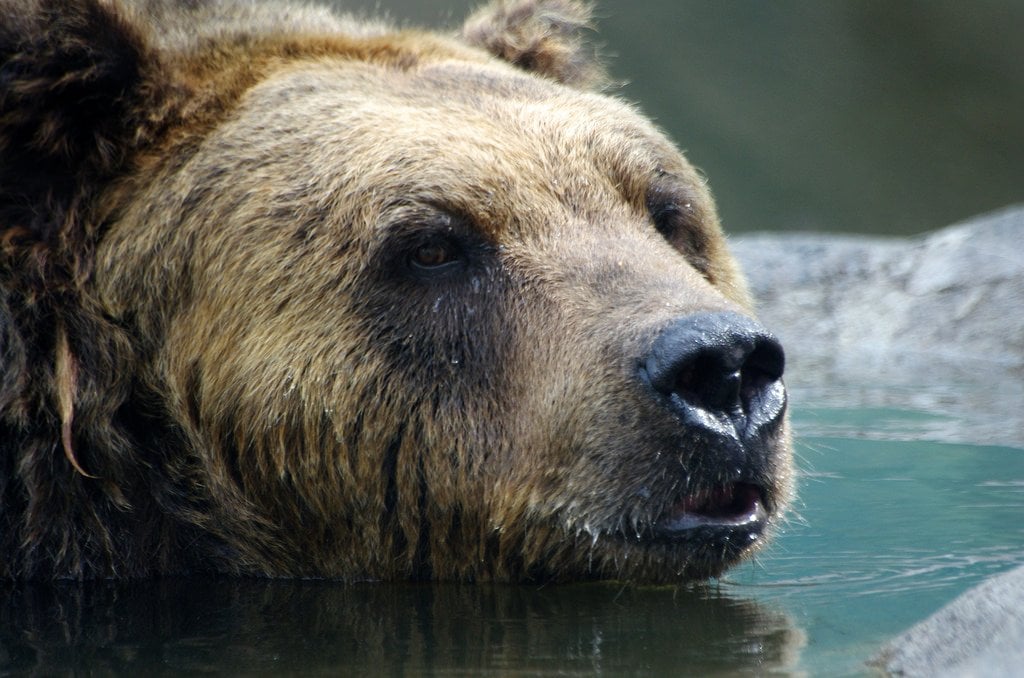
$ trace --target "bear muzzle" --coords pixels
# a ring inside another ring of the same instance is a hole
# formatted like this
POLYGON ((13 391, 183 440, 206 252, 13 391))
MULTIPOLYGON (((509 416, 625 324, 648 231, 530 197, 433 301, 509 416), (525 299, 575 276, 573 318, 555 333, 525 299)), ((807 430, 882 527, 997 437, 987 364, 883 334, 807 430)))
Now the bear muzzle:
POLYGON ((787 404, 787 394, 782 380, 785 353, 777 340, 754 320, 734 312, 701 312, 677 319, 660 332, 646 356, 640 362, 638 373, 654 399, 675 418, 690 440, 700 441, 699 458, 703 476, 691 475, 686 494, 677 498, 655 523, 652 537, 658 541, 710 543, 729 540, 736 549, 760 537, 777 503, 767 485, 787 404))

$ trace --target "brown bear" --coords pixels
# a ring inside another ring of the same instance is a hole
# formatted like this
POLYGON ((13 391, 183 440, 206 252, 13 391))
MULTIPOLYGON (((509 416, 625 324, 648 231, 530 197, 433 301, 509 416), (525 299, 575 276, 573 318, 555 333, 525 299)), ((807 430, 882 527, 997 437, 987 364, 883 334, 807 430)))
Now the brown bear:
POLYGON ((782 348, 753 318, 745 285, 729 254, 705 182, 667 138, 631 106, 598 91, 607 82, 585 38, 589 8, 576 0, 500 0, 472 15, 458 34, 397 30, 303 6, 218 0, 0 0, 0 578, 130 577, 201 572, 371 580, 557 581, 612 578, 641 582, 678 582, 715 576, 757 549, 778 523, 791 489, 782 348))

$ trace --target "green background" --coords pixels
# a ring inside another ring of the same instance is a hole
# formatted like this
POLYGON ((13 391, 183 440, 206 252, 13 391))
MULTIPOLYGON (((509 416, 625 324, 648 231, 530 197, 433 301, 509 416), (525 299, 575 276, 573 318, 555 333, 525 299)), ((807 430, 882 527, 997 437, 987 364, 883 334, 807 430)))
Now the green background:
MULTIPOLYGON (((666 130, 711 180, 727 230, 816 230, 879 233, 914 233, 932 229, 1024 199, 1024 2, 1017 0, 868 0, 853 2, 781 1, 600 0, 596 39, 602 45, 615 79, 627 82, 617 94, 637 103, 666 130)), ((352 0, 335 4, 360 14, 385 14, 402 25, 457 26, 476 1, 352 0)))

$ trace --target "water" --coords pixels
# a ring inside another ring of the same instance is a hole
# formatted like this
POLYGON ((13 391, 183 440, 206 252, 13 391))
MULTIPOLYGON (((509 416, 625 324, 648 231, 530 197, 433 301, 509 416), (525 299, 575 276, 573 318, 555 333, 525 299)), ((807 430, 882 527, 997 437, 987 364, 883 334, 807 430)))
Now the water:
POLYGON ((889 639, 983 579, 1024 561, 1024 449, 1005 446, 986 446, 921 439, 923 432, 945 431, 951 418, 917 410, 877 409, 840 410, 797 410, 794 422, 803 433, 798 448, 803 472, 797 514, 783 536, 755 565, 730 575, 731 591, 783 609, 806 634, 807 642, 796 665, 814 675, 856 674, 864 672, 863 661, 889 639))
MULTIPOLYGON (((941 408, 838 406, 843 390, 831 385, 828 398, 813 389, 792 389, 801 479, 800 498, 784 532, 766 552, 706 588, 632 587, 611 583, 559 586, 425 585, 344 585, 331 582, 201 579, 148 582, 0 586, 0 675, 73 673, 170 675, 214 672, 234 674, 499 675, 731 675, 737 673, 793 675, 860 675, 869 672, 863 664, 884 642, 983 579, 1024 561, 1024 444, 979 445, 962 442, 986 430, 941 408)), ((917 403, 944 402, 919 392, 917 403)), ((847 401, 861 403, 863 393, 851 394, 847 401)))

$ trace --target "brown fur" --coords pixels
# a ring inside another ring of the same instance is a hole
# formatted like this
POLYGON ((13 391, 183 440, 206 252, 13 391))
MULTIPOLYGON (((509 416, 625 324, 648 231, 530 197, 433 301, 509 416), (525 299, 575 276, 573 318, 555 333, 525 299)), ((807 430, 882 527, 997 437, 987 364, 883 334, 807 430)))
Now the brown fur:
MULTIPOLYGON (((588 8, 570 0, 498 2, 472 16, 459 37, 400 30, 285 5, 245 6, 214 2, 151 2, 131 10, 103 0, 0 0, 3 17, 18 17, 0 35, 0 577, 138 576, 195 571, 364 578, 523 579, 630 578, 669 582, 714 574, 736 559, 707 551, 633 543, 682 492, 697 492, 720 476, 712 456, 628 376, 662 326, 700 309, 750 311, 745 285, 728 254, 705 183, 661 134, 626 104, 579 88, 604 81, 578 33, 590 18, 588 8), (408 263, 409 253, 437 243, 460 250, 454 274, 423 273, 408 263), (674 219, 660 234, 652 225, 652 205, 672 204, 674 219)), ((789 492, 788 440, 784 428, 757 473, 776 515, 789 492)))

